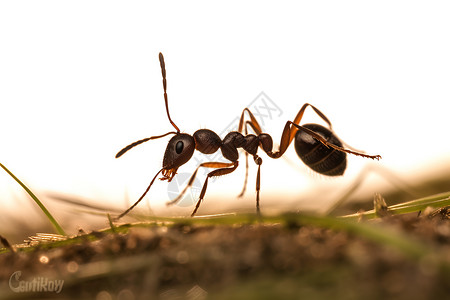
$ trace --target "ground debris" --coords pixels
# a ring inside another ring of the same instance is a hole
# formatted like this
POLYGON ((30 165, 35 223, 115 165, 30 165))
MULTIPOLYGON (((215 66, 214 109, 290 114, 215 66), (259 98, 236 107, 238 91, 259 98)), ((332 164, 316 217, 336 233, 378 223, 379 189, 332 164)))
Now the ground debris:
MULTIPOLYGON (((108 294, 113 299, 125 294, 139 300, 144 295, 158 299, 169 299, 195 297, 199 299, 223 299, 242 298, 253 299, 270 298, 296 299, 300 298, 375 299, 427 299, 443 297, 450 287, 449 255, 438 258, 447 262, 447 268, 436 263, 437 256, 425 257, 419 261, 404 256, 388 247, 346 232, 308 225, 292 226, 281 224, 200 225, 191 223, 168 226, 131 227, 127 233, 97 234, 95 241, 79 235, 77 242, 52 248, 38 246, 29 251, 7 252, 0 254, 0 284, 0 290, 9 293, 5 297, 11 294, 8 284, 15 271, 22 271, 22 282, 37 277, 64 280, 64 285, 58 297, 64 299, 93 298, 108 294)), ((450 253, 450 221, 444 218, 411 215, 382 218, 383 226, 393 227, 436 249, 436 253, 450 253)), ((30 294, 13 294, 26 300, 30 294)))

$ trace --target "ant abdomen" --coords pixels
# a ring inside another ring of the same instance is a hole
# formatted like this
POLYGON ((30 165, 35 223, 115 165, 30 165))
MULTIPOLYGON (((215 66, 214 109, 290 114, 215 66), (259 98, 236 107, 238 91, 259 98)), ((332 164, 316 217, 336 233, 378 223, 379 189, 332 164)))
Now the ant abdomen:
MULTIPOLYGON (((336 176, 343 175, 347 164, 346 153, 324 145, 324 144, 314 138, 308 133, 299 129, 295 136, 295 150, 300 158, 308 167, 321 174, 329 176, 336 176)), ((337 146, 342 147, 342 142, 334 135, 332 131, 325 127, 318 124, 305 124, 301 126, 313 131, 326 139, 327 142, 337 146)))

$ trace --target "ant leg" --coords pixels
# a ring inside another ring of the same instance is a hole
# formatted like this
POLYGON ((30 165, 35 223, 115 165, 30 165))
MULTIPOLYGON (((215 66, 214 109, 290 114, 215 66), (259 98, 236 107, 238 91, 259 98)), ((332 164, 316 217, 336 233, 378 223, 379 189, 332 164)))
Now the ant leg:
MULTIPOLYGON (((245 152, 246 164, 246 171, 243 189, 242 190, 238 197, 242 197, 244 195, 248 181, 248 171, 249 167, 248 158, 248 152, 245 152)), ((248 131, 247 126, 251 126, 255 133, 259 135, 261 132, 257 129, 259 125, 259 124, 254 125, 252 122, 248 121, 246 121, 244 129, 245 131, 245 135, 247 135, 248 131)), ((250 110, 249 113, 251 114, 250 110)))
POLYGON ((249 167, 248 158, 248 154, 246 151, 245 153, 246 167, 246 171, 245 175, 244 184, 241 192, 238 196, 240 199, 245 194, 246 190, 246 188, 248 180, 248 173, 249 167))
POLYGON ((259 205, 260 199, 260 168, 262 163, 262 159, 259 156, 255 155, 254 158, 255 163, 258 165, 258 168, 256 180, 256 207, 257 215, 259 216, 261 215, 260 210, 260 203, 259 205))
MULTIPOLYGON (((279 150, 275 152, 270 151, 266 153, 272 158, 278 158, 282 156, 289 146, 294 138, 296 133, 298 129, 291 126, 291 124, 299 124, 302 118, 307 107, 310 106, 316 113, 321 118, 326 122, 330 130, 332 129, 332 125, 328 118, 318 109, 314 106, 306 102, 301 108, 292 122, 288 120, 283 130, 279 148, 279 150)), ((244 115, 246 111, 252 121, 245 122, 252 127, 256 134, 261 134, 262 130, 259 124, 254 116, 248 108, 245 108, 242 113, 239 125, 239 132, 241 132, 244 127, 244 115)))
POLYGON ((270 152, 266 153, 273 158, 278 158, 282 156, 289 146, 294 138, 297 131, 302 130, 310 135, 328 147, 331 147, 339 151, 377 160, 382 157, 378 155, 368 155, 361 152, 349 150, 335 145, 327 142, 324 138, 312 131, 299 125, 304 113, 305 109, 309 106, 328 124, 330 130, 332 130, 332 126, 331 123, 325 115, 319 110, 311 104, 305 103, 299 111, 293 121, 287 121, 283 131, 280 143, 279 150, 275 152, 270 152))
POLYGON ((204 162, 206 163, 201 163, 196 169, 191 176, 188 182, 188 183, 181 192, 176 198, 166 203, 166 205, 171 205, 175 204, 180 201, 186 192, 189 187, 191 187, 195 179, 196 175, 198 171, 201 167, 210 168, 223 168, 230 167, 234 166, 234 163, 213 162, 204 162))
MULTIPOLYGON (((242 113, 239 125, 239 132, 242 132, 243 129, 246 136, 248 132, 248 126, 250 126, 255 133, 255 134, 260 135, 262 131, 261 127, 251 111, 247 108, 245 108, 242 113), (244 115, 246 111, 250 117, 251 121, 246 121, 244 127, 244 115)), ((258 167, 256 182, 256 207, 257 215, 260 216, 260 207, 259 203, 260 199, 260 167, 262 163, 262 159, 258 156, 254 154, 254 160, 258 167)), ((241 193, 238 197, 242 197, 245 193, 248 179, 248 152, 245 152, 246 160, 246 172, 244 184, 243 189, 241 193)))
MULTIPOLYGON (((330 130, 332 130, 332 125, 328 118, 318 109, 309 103, 305 103, 301 108, 295 117, 293 122, 287 121, 282 133, 279 149, 278 151, 274 152, 271 151, 266 153, 272 158, 278 158, 282 156, 285 152, 293 140, 298 129, 291 126, 291 124, 296 125, 294 124, 299 124, 302 118, 307 107, 310 106, 319 116, 321 118, 326 122, 330 130)), ((252 121, 252 125, 258 125, 256 120, 252 113, 248 109, 247 111, 249 114, 252 121)))
POLYGON ((293 123, 298 124, 301 120, 303 116, 304 112, 309 105, 328 125, 330 130, 332 129, 332 127, 331 123, 325 115, 318 109, 312 105, 308 103, 305 103, 301 108, 294 119, 293 123))
POLYGON ((290 121, 287 122, 290 123, 294 126, 299 130, 301 130, 307 133, 320 142, 326 146, 334 149, 339 151, 351 154, 368 158, 375 159, 379 160, 382 157, 379 155, 367 155, 367 154, 343 148, 328 142, 328 141, 318 134, 311 130, 302 126, 296 124, 290 121))
POLYGON ((287 121, 284 129, 282 135, 280 143, 279 151, 273 153, 267 154, 273 158, 278 158, 283 155, 293 140, 298 129, 289 125, 298 125, 302 118, 307 107, 310 106, 328 125, 330 130, 332 130, 332 125, 328 118, 318 109, 309 103, 305 103, 301 108, 294 119, 294 121, 287 121))
POLYGON ((238 161, 232 163, 226 164, 230 166, 229 168, 221 168, 210 172, 207 176, 203 185, 200 196, 195 208, 191 215, 192 218, 196 213, 205 195, 208 183, 208 178, 216 176, 220 176, 228 174, 234 171, 238 166, 238 161))
MULTIPOLYGON (((254 116, 248 108, 245 108, 242 112, 239 123, 239 126, 238 131, 242 133, 246 136, 248 133, 248 127, 246 126, 251 126, 254 132, 258 135, 262 133, 262 130, 258 122, 254 116), (252 121, 246 121, 244 124, 245 117, 245 113, 246 111, 249 115, 252 121)), ((245 194, 246 188, 248 181, 248 171, 249 167, 248 158, 248 154, 249 153, 245 152, 246 166, 246 171, 245 175, 244 184, 241 192, 238 196, 239 198, 244 196, 243 195, 245 194)))
POLYGON ((248 108, 244 108, 244 109, 242 112, 241 117, 239 123, 238 131, 242 133, 244 128, 244 126, 245 112, 247 112, 250 117, 251 121, 247 121, 245 124, 246 125, 251 125, 256 134, 260 134, 262 131, 262 130, 258 122, 254 116, 248 108))
MULTIPOLYGON (((292 131, 289 120, 284 127, 279 148, 279 150, 275 152, 270 151, 268 152, 266 151, 267 155, 273 158, 278 158, 282 156, 289 146, 293 139, 295 135, 296 127, 293 133, 292 131)), ((247 108, 245 108, 242 113, 239 125, 239 133, 244 129, 244 126, 250 125, 257 135, 262 134, 262 130, 258 122, 251 111, 247 108), (244 114, 246 111, 252 121, 247 121, 244 125, 244 114)), ((300 121, 303 115, 304 111, 309 104, 304 104, 298 113, 295 119, 298 123, 300 121)), ((326 122, 331 126, 331 124, 327 118, 317 109, 311 105, 316 112, 318 112, 319 116, 323 117, 326 122)))
MULTIPOLYGON (((245 193, 248 180, 248 172, 249 168, 248 157, 248 152, 245 151, 246 169, 244 184, 241 193, 237 196, 240 198, 241 196, 242 198, 245 193)), ((248 121, 246 121, 244 129, 244 135, 246 136, 248 133, 247 125, 252 124, 248 121)), ((253 126, 251 127, 254 129, 255 133, 257 129, 253 126)), ((244 116, 244 115, 242 115, 241 118, 242 121, 244 116)), ((256 125, 259 127, 259 124, 256 125)), ((244 109, 243 114, 245 111, 244 109)), ((250 111, 249 112, 250 114, 250 111)))
MULTIPOLYGON (((247 125, 249 124, 249 121, 246 121, 244 126, 245 115, 246 110, 247 111, 252 119, 253 120, 254 119, 256 123, 256 128, 255 133, 258 128, 261 132, 261 129, 258 123, 248 108, 244 108, 244 110, 242 111, 239 123, 238 132, 242 133, 246 136, 248 133, 247 125)), ((248 154, 249 153, 245 152, 246 167, 246 171, 245 176, 243 187, 241 192, 238 196, 240 199, 245 194, 248 180, 248 173, 249 167, 248 158, 248 154)))

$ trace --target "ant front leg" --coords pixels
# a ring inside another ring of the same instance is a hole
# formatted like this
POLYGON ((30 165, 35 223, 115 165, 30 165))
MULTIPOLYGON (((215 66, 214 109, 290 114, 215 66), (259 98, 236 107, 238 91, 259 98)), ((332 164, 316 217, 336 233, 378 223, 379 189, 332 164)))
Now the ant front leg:
MULTIPOLYGON (((230 173, 234 171, 238 166, 238 161, 236 161, 232 163, 228 163, 227 165, 231 167, 227 168, 221 168, 210 172, 207 176, 203 185, 199 199, 194 210, 191 215, 192 218, 196 213, 205 195, 208 183, 208 179, 211 177, 215 177, 225 175, 230 173)), ((226 164, 227 163, 224 163, 222 164, 226 164)))
POLYGON ((189 187, 191 187, 194 181, 199 169, 202 167, 207 168, 224 168, 233 166, 233 163, 215 162, 204 162, 206 163, 201 163, 196 169, 191 176, 188 182, 188 183, 176 198, 166 203, 166 205, 172 205, 178 203, 182 198, 186 192, 189 187))
POLYGON ((181 200, 183 196, 186 192, 188 188, 192 186, 198 171, 201 167, 208 168, 220 168, 213 171, 208 174, 200 195, 200 199, 199 199, 195 208, 191 216, 194 216, 206 192, 207 182, 209 177, 216 176, 220 176, 228 174, 234 171, 238 165, 238 161, 232 163, 216 162, 209 162, 201 163, 196 169, 189 179, 188 183, 179 195, 174 199, 166 203, 166 205, 171 205, 175 204, 181 200))

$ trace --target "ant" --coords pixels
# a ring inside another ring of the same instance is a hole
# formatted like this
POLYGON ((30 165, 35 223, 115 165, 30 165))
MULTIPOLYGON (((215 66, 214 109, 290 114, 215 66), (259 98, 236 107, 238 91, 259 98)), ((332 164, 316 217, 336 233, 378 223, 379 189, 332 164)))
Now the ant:
POLYGON ((159 59, 162 73, 165 105, 168 119, 176 131, 171 131, 161 135, 142 139, 130 144, 118 152, 115 157, 119 158, 130 149, 147 141, 164 137, 168 135, 174 135, 169 141, 163 158, 162 169, 158 171, 141 197, 129 208, 117 217, 118 220, 132 210, 145 196, 159 174, 163 173, 161 180, 171 181, 177 173, 178 168, 190 160, 195 150, 205 154, 212 154, 220 149, 224 158, 231 162, 203 162, 196 168, 182 192, 172 201, 167 202, 167 206, 178 202, 193 183, 199 168, 212 168, 216 169, 208 173, 204 183, 197 203, 190 217, 195 215, 205 195, 209 178, 229 174, 236 170, 239 164, 238 148, 242 148, 245 152, 246 160, 246 172, 243 190, 238 197, 241 197, 245 193, 248 175, 248 155, 252 156, 254 161, 258 167, 256 179, 256 211, 260 216, 260 171, 262 160, 257 154, 258 148, 262 149, 268 156, 275 159, 281 157, 295 138, 294 146, 299 157, 311 169, 321 174, 329 176, 336 176, 343 175, 347 164, 346 153, 373 159, 380 159, 381 155, 370 155, 344 148, 343 144, 333 132, 331 123, 323 113, 312 105, 307 103, 302 106, 293 121, 287 121, 282 133, 280 145, 278 151, 273 151, 273 142, 270 135, 262 132, 261 127, 251 111, 247 107, 243 110, 240 118, 238 130, 230 132, 222 139, 214 132, 208 129, 199 129, 192 135, 181 133, 179 128, 172 120, 169 113, 165 64, 163 54, 159 52, 159 59), (309 124, 299 125, 305 110, 309 105, 319 117, 327 123, 328 128, 318 124, 309 124), (248 134, 249 127, 253 130, 254 134, 248 134), (245 120, 245 113, 249 116, 250 120, 245 120))

